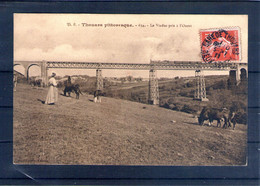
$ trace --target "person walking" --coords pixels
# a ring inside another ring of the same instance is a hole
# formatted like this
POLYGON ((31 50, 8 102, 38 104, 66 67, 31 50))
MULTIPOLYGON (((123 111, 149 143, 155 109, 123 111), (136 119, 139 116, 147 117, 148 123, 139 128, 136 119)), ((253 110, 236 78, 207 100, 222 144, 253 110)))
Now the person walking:
POLYGON ((49 80, 49 88, 45 103, 45 104, 50 105, 54 105, 58 100, 58 94, 57 83, 54 77, 57 75, 53 72, 50 79, 49 80))

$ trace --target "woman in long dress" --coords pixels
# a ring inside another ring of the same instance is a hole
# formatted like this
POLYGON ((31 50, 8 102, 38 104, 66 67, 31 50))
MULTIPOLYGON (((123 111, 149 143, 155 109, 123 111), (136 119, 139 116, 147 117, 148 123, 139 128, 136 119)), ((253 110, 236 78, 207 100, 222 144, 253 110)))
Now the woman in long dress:
POLYGON ((49 82, 49 88, 45 103, 46 104, 50 105, 54 105, 56 101, 57 103, 58 99, 58 96, 57 83, 54 77, 57 75, 54 73, 52 73, 51 79, 50 77, 48 84, 49 82))

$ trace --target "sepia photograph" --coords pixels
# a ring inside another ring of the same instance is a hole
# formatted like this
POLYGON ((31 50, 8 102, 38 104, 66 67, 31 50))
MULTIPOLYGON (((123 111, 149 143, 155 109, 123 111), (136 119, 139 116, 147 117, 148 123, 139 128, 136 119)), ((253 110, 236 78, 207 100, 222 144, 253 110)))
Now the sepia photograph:
POLYGON ((102 165, 179 166, 247 166, 248 70, 248 15, 167 14, 77 14, 13 13, 13 163, 25 165, 102 165))

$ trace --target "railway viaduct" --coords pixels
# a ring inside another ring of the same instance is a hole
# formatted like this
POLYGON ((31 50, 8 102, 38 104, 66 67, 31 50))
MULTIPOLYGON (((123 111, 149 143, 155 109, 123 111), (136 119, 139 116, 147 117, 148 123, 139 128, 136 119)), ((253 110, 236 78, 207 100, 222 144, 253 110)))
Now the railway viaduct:
POLYGON ((57 68, 62 69, 96 69, 96 89, 100 91, 103 87, 102 69, 118 69, 145 70, 149 70, 149 83, 148 102, 151 104, 159 104, 159 94, 158 81, 156 73, 157 70, 189 70, 194 71, 197 78, 197 87, 195 93, 194 98, 202 101, 207 100, 206 97, 205 83, 203 75, 203 71, 210 71, 214 70, 221 71, 229 71, 229 79, 231 83, 235 84, 239 84, 240 80, 247 79, 248 75, 248 68, 247 63, 237 62, 229 62, 207 63, 200 62, 178 61, 150 61, 150 63, 141 63, 137 64, 125 63, 107 63, 85 62, 71 62, 49 61, 14 61, 14 66, 20 65, 24 67, 24 74, 28 81, 29 78, 29 68, 35 65, 40 67, 41 71, 41 76, 43 85, 47 85, 48 79, 48 69, 57 68))

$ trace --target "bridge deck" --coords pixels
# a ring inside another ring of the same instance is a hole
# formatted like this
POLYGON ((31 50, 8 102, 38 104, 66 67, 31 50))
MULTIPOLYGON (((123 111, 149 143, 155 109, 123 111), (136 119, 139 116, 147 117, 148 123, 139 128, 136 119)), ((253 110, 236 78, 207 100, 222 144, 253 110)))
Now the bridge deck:
MULTIPOLYGON (((195 62, 189 62, 161 61, 163 62, 159 61, 156 62, 152 61, 148 64, 142 63, 135 64, 131 63, 109 63, 87 62, 67 62, 49 61, 45 61, 47 65, 45 66, 48 68, 60 68, 81 69, 122 69, 143 70, 148 70, 152 69, 157 70, 195 70, 199 69, 204 70, 227 70, 236 69, 238 65, 248 65, 245 63, 228 63, 230 62, 222 63, 213 63, 207 64, 209 63, 195 62)), ((23 63, 22 61, 14 61, 14 64, 23 63)), ((30 63, 42 63, 44 61, 33 62, 33 61, 30 63)), ((29 63, 31 62, 27 61, 24 61, 24 63, 29 63)))

